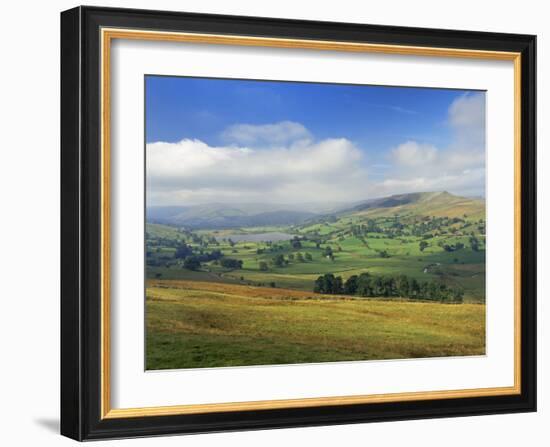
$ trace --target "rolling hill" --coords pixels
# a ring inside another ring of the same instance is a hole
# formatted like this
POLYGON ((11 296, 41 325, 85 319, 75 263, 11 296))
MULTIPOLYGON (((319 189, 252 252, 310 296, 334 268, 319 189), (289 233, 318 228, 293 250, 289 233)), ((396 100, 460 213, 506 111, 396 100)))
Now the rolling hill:
POLYGON ((147 208, 147 222, 198 229, 199 228, 215 229, 289 225, 297 225, 332 216, 338 218, 344 216, 355 215, 369 217, 383 217, 398 214, 402 216, 409 215, 445 217, 460 217, 465 214, 473 218, 483 218, 485 213, 485 203, 483 199, 462 197, 443 191, 441 192, 419 192, 395 195, 347 204, 336 203, 316 204, 256 204, 252 203, 238 204, 210 204, 190 206, 155 206, 147 208))
POLYGON ((212 204, 184 207, 147 207, 147 222, 176 226, 181 226, 194 229, 199 228, 208 228, 212 229, 250 227, 276 225, 289 225, 301 223, 317 215, 312 212, 293 209, 289 206, 280 206, 261 204, 240 204, 234 205, 212 204))
POLYGON ((407 215, 445 217, 460 217, 465 214, 473 218, 483 218, 485 215, 485 202, 483 199, 463 197, 451 194, 445 191, 439 192, 419 192, 407 194, 392 195, 388 197, 366 201, 350 209, 339 213, 342 215, 363 215, 373 217, 380 217, 398 214, 402 216, 407 215))

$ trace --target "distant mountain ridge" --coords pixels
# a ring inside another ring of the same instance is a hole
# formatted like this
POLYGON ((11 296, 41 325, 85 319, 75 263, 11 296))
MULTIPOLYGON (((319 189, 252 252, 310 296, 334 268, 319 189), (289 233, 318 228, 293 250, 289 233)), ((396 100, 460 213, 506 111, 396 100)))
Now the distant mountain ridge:
POLYGON ((407 194, 392 195, 392 196, 369 200, 358 205, 353 208, 354 211, 362 211, 373 208, 387 208, 410 204, 411 203, 415 203, 421 200, 426 193, 411 193, 407 194))
POLYGON ((485 200, 458 196, 442 191, 437 192, 419 192, 393 195, 386 197, 345 204, 339 203, 291 205, 277 204, 211 204, 188 206, 159 206, 147 207, 147 222, 194 228, 205 228, 214 229, 277 225, 297 225, 320 218, 330 216, 359 215, 378 217, 395 214, 458 217, 466 214, 472 217, 485 217, 485 200))
POLYGON ((458 217, 466 214, 472 217, 484 217, 485 213, 485 201, 482 199, 470 198, 454 195, 446 191, 440 191, 436 192, 418 192, 406 194, 399 194, 377 199, 368 200, 350 209, 343 211, 342 214, 353 214, 366 215, 374 217, 380 217, 386 215, 414 215, 444 217, 458 217))
POLYGON ((312 212, 287 209, 274 209, 268 205, 253 206, 249 204, 241 205, 227 205, 212 204, 199 206, 181 207, 147 207, 147 222, 196 228, 231 228, 274 225, 288 225, 301 223, 318 215, 312 212))

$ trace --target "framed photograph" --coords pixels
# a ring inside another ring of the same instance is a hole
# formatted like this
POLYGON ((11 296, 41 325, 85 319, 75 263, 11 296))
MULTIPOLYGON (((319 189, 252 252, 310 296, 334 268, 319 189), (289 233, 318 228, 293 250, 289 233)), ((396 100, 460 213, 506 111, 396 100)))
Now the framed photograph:
POLYGON ((61 13, 62 326, 61 331, 61 434, 80 440, 536 411, 536 349, 535 36, 152 11, 80 7, 61 13))

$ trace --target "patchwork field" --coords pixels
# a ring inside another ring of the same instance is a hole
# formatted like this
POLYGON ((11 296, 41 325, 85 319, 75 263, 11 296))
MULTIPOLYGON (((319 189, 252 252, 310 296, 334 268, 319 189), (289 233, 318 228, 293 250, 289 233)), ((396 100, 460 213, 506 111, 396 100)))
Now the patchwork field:
POLYGON ((212 367, 411 358, 450 356, 481 355, 485 353, 485 304, 449 304, 361 298, 339 295, 321 295, 306 291, 207 281, 208 272, 203 272, 206 280, 181 280, 151 279, 147 281, 146 300, 146 331, 147 369, 212 367))
POLYGON ((363 203, 342 211, 298 218, 295 223, 257 225, 268 220, 279 221, 297 217, 295 212, 281 212, 251 216, 234 208, 225 209, 212 206, 187 209, 156 209, 163 223, 149 221, 146 226, 147 320, 147 369, 164 369, 452 356, 483 355, 485 348, 485 234, 484 201, 438 192, 393 196, 363 203))

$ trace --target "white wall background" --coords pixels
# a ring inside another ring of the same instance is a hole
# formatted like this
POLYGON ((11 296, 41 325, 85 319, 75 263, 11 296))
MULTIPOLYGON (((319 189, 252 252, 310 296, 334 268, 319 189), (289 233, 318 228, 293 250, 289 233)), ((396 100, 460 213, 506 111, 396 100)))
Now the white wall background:
MULTIPOLYGON (((73 442, 58 435, 59 387, 59 12, 79 4, 71 1, 58 0, 49 2, 25 1, 4 3, 2 9, 0 91, 0 121, 1 137, 0 190, 2 206, 0 256, 1 273, 0 344, 0 438, 3 445, 68 445, 73 442)), ((539 230, 550 222, 550 177, 543 174, 550 169, 550 157, 544 153, 548 137, 544 124, 550 120, 548 89, 545 82, 550 62, 548 16, 544 2, 534 0, 487 2, 464 0, 457 2, 396 0, 389 2, 362 2, 351 0, 332 2, 284 0, 265 2, 250 0, 198 0, 114 1, 85 2, 97 5, 335 21, 348 21, 378 24, 538 34, 538 158, 539 230)), ((108 445, 207 446, 222 444, 226 446, 289 445, 405 445, 410 446, 518 445, 544 446, 550 437, 550 392, 545 380, 549 365, 550 353, 544 351, 550 336, 550 325, 541 326, 546 310, 543 300, 550 290, 549 267, 550 235, 540 230, 539 235, 539 412, 534 414, 490 416, 268 431, 116 441, 108 445)))

